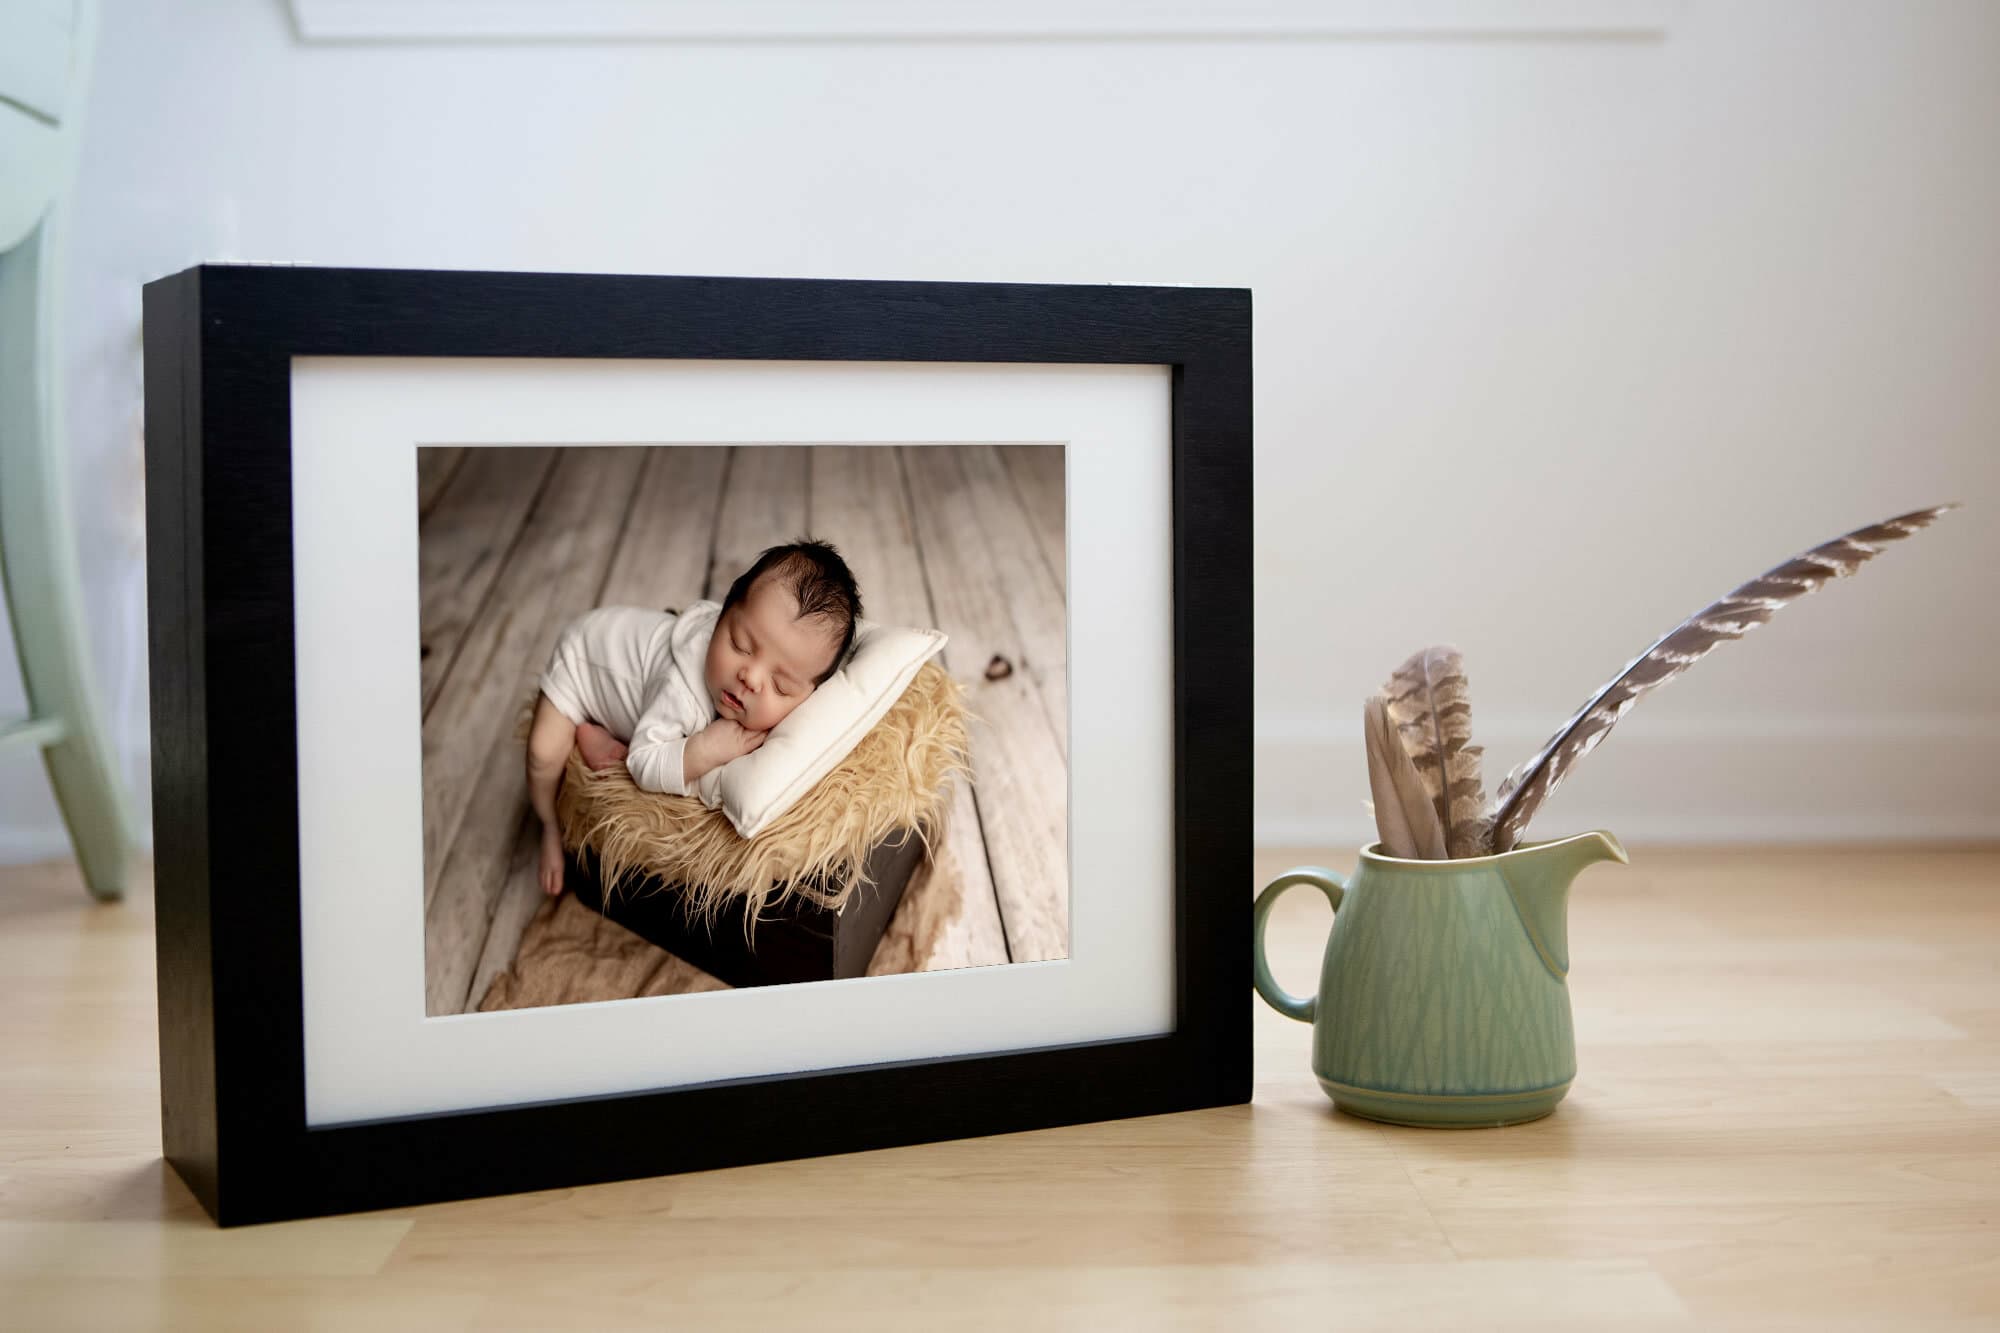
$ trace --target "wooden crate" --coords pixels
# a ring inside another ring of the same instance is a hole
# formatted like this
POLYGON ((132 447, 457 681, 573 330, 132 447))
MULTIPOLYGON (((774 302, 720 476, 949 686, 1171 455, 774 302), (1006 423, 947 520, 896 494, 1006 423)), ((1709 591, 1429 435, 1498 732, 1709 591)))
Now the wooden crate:
POLYGON ((765 916, 746 942, 742 906, 725 910, 710 928, 690 921, 683 909, 684 887, 657 876, 629 877, 607 907, 595 855, 587 849, 567 855, 566 886, 584 905, 733 986, 743 987, 862 976, 923 854, 923 843, 909 830, 899 846, 892 837, 873 848, 867 864, 872 883, 857 890, 840 913, 794 903, 779 914, 765 916))

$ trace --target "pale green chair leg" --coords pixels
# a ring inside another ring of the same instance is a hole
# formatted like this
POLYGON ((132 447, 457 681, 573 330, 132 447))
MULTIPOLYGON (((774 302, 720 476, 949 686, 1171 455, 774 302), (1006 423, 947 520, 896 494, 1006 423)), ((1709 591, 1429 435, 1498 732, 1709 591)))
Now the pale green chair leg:
POLYGON ((99 899, 114 900, 124 895, 133 828, 107 745, 86 649, 81 595, 62 450, 57 365, 57 277, 52 209, 22 242, 0 256, 0 573, 30 709, 29 718, 0 726, 0 750, 38 745, 88 888, 99 899))

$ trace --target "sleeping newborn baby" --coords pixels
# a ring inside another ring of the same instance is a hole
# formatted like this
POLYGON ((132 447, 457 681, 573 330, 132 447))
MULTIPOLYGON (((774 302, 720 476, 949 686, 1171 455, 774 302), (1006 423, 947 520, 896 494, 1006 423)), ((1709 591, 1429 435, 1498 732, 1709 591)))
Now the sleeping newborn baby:
POLYGON ((768 549, 732 584, 723 602, 700 601, 678 614, 635 607, 605 607, 586 612, 561 631, 544 674, 528 743, 527 768, 531 804, 542 823, 539 881, 546 894, 560 894, 564 878, 564 855, 554 805, 566 762, 573 745, 592 769, 602 770, 622 761, 639 788, 672 795, 693 795, 701 776, 760 747, 769 731, 832 674, 852 644, 862 602, 852 573, 832 545, 802 540, 768 549))

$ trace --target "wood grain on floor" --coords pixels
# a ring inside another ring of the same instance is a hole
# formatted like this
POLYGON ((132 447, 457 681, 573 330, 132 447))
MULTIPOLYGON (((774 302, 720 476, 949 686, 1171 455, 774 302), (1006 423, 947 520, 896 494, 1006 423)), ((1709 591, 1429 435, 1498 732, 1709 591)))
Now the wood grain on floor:
MULTIPOLYGON (((1553 1117, 1503 1130, 1431 1131, 1384 1126, 1333 1114, 1306 1067, 1309 1033, 1252 998, 1257 1097, 1250 1106, 219 1232, 160 1161, 150 876, 142 871, 126 904, 92 904, 70 864, 0 870, 0 1325, 30 1329, 394 1329, 741 1327, 894 1329, 1062 1327, 1608 1330, 1973 1330, 2000 1325, 2000 907, 2000 851, 1689 851, 1630 846, 1631 866, 1595 865, 1577 879, 1569 917, 1580 1076, 1553 1117)), ((1315 972, 1330 914, 1319 896, 1295 892, 1274 912, 1269 943, 1281 981, 1302 990, 1315 972)), ((1352 852, 1320 848, 1259 854, 1244 892, 1292 863, 1351 867, 1352 852)))

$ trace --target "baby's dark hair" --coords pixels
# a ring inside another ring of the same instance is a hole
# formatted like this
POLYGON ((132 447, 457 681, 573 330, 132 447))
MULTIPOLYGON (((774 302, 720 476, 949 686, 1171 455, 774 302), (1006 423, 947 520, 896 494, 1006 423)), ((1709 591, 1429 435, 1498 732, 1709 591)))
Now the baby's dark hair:
POLYGON ((772 571, 796 598, 799 618, 819 617, 840 631, 839 645, 830 665, 813 681, 815 687, 827 681, 845 658, 854 640, 856 622, 863 612, 858 584, 845 561, 831 544, 808 538, 801 538, 791 543, 770 547, 730 587, 721 607, 724 612, 743 601, 760 576, 772 571))

